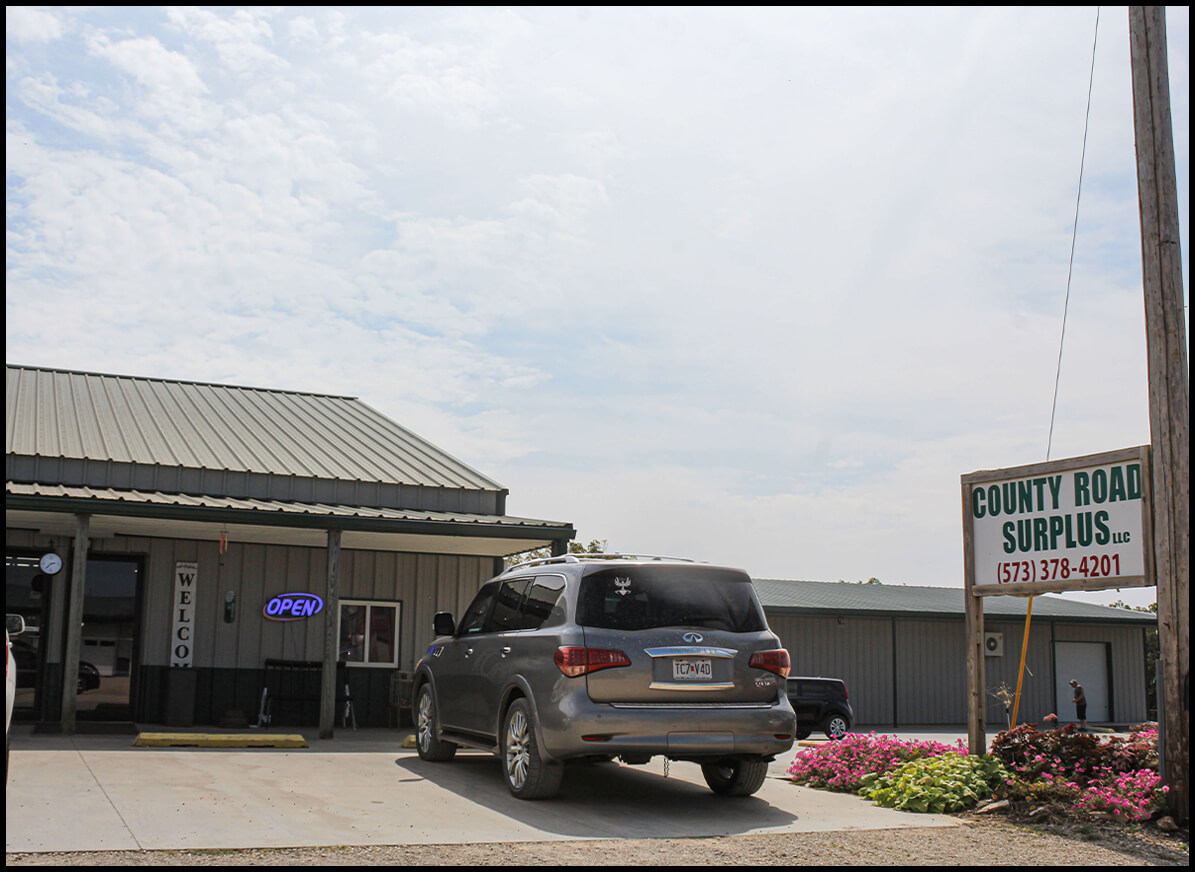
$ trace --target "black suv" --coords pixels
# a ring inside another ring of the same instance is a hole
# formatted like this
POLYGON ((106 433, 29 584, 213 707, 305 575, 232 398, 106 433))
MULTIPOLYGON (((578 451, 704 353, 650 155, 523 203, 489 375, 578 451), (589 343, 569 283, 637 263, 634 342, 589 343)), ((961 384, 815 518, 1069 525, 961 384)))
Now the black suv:
POLYGON ((793 746, 795 718, 784 691, 790 656, 767 624, 749 577, 740 570, 671 559, 621 555, 569 555, 516 566, 484 585, 458 622, 445 612, 435 616, 436 638, 417 666, 413 690, 418 753, 425 760, 450 760, 459 746, 483 749, 498 755, 510 791, 518 798, 547 797, 559 789, 565 761, 619 759, 628 764, 645 764, 653 755, 699 763, 710 789, 724 795, 749 795, 763 785, 769 761, 793 746))
POLYGON ((819 729, 832 739, 840 739, 850 730, 854 717, 845 683, 838 679, 815 677, 788 677, 787 682, 787 696, 797 716, 797 739, 806 739, 815 729, 819 729))

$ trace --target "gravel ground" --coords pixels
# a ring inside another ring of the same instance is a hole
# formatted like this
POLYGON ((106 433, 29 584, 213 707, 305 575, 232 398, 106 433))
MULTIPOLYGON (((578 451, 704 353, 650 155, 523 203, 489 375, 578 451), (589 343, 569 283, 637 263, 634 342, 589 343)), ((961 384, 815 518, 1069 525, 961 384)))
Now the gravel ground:
POLYGON ((96 852, 6 855, 6 865, 267 865, 470 865, 493 866, 541 864, 592 866, 597 859, 604 865, 795 865, 1011 865, 1045 867, 1189 865, 1187 833, 1168 836, 1153 828, 1090 824, 1046 828, 1017 826, 1002 819, 974 815, 963 818, 963 826, 869 831, 757 835, 695 839, 565 841, 464 845, 350 847, 275 850, 96 852))

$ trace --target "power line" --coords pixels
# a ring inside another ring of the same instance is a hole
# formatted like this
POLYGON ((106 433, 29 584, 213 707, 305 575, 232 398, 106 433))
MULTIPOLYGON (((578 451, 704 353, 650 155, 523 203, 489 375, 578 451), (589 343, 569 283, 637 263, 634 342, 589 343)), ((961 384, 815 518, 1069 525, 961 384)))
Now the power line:
POLYGON ((1081 196, 1082 185, 1094 76, 1094 68, 1098 38, 1098 30, 1100 7, 1097 7, 1097 11, 1093 44, 1086 113, 1077 193, 1067 282, 1056 375, 1050 421, 1046 460, 1049 460, 1052 447, 1052 439, 1055 421, 1067 316, 1069 307, 1069 300, 1077 235, 1077 226, 1081 196))

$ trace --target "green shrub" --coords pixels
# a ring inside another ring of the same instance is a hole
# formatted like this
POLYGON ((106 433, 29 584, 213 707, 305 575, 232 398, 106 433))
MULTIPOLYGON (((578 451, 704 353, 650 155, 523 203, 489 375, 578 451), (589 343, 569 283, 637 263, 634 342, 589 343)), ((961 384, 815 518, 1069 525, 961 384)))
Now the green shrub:
POLYGON ((865 776, 859 794, 881 806, 917 812, 945 813, 963 810, 992 795, 994 788, 1008 779, 1008 774, 1001 762, 992 756, 978 757, 954 752, 910 761, 886 773, 865 776))

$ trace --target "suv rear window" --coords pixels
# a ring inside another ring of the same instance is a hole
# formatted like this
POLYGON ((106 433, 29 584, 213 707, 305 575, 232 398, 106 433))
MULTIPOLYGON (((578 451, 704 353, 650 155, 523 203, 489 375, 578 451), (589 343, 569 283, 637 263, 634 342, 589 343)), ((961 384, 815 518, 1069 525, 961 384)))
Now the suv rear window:
POLYGON ((641 566, 619 566, 592 572, 583 579, 579 596, 577 618, 579 624, 596 628, 623 630, 640 630, 659 627, 697 627, 738 632, 750 632, 766 630, 766 622, 749 578, 745 573, 703 566, 679 567, 673 565, 661 567, 641 566))

